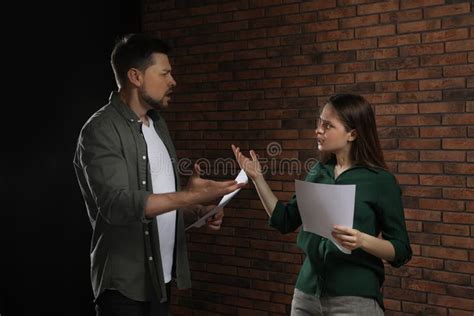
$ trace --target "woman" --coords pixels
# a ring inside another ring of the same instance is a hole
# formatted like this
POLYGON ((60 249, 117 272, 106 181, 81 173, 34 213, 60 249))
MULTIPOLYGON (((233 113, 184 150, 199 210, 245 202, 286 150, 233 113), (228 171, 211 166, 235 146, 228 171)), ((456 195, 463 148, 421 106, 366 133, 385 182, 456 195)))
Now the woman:
MULTIPOLYGON (((375 118, 372 108, 364 98, 357 95, 341 94, 330 97, 322 111, 315 131, 321 159, 309 172, 305 181, 329 184, 356 184, 356 190, 353 228, 339 226, 335 226, 332 235, 343 246, 352 250, 350 255, 344 254, 329 240, 318 235, 300 230, 296 243, 306 253, 306 258, 301 268, 297 281, 292 302, 291 315, 383 315, 383 298, 380 290, 384 280, 384 267, 382 258, 395 267, 399 267, 410 260, 412 253, 405 224, 400 188, 394 176, 387 170, 377 134, 375 118)), ((250 151, 251 159, 245 156, 238 147, 231 145, 240 166, 252 180, 264 207, 270 217, 270 225, 284 234, 295 231, 302 223, 295 195, 286 205, 278 200, 266 182, 261 171, 261 166, 254 151, 250 151)))

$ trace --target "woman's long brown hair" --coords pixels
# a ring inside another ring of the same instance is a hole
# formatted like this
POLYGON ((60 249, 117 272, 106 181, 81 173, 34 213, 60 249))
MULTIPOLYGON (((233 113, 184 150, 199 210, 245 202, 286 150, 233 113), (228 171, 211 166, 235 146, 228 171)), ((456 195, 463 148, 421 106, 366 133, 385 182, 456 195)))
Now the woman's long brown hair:
MULTIPOLYGON (((357 135, 356 139, 352 142, 351 152, 350 153, 353 163, 366 166, 382 168, 387 170, 388 168, 385 162, 378 135, 377 130, 374 111, 369 103, 361 95, 347 94, 339 94, 331 96, 328 100, 328 104, 332 106, 348 132, 352 130, 356 131, 357 135)), ((335 155, 328 153, 321 153, 321 160, 324 164, 335 155)))

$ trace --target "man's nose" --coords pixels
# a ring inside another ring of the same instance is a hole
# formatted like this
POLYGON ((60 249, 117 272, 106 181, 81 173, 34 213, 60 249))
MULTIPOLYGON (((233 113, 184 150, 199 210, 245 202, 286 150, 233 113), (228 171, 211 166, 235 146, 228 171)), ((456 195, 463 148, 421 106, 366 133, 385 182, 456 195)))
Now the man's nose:
POLYGON ((171 85, 171 87, 175 87, 177 84, 173 77, 171 77, 170 87, 171 85))

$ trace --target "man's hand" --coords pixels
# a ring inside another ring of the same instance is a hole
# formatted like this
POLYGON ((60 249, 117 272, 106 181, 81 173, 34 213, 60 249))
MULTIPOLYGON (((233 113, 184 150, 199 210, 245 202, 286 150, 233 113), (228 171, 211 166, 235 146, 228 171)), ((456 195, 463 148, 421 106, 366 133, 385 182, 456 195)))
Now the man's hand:
POLYGON ((208 202, 223 196, 243 187, 246 184, 240 183, 234 180, 226 181, 218 181, 203 179, 200 176, 201 170, 198 164, 195 164, 193 173, 189 180, 187 185, 184 191, 188 194, 190 199, 188 204, 198 204, 208 202))

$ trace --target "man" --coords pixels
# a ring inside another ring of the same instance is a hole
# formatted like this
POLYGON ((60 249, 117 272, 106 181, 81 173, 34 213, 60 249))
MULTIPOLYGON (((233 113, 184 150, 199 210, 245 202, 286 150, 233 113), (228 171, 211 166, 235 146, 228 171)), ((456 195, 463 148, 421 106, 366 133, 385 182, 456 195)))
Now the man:
MULTIPOLYGON (((97 315, 103 316, 114 315, 168 315, 170 284, 172 277, 176 278, 178 288, 187 288, 191 285, 184 231, 185 219, 195 220, 211 208, 199 205, 234 191, 242 186, 234 181, 220 182, 199 178, 200 169, 196 165, 186 188, 180 191, 176 154, 165 122, 158 111, 167 107, 176 83, 172 77, 167 44, 145 34, 130 34, 117 43, 112 53, 111 61, 119 91, 112 93, 108 104, 96 112, 85 124, 80 134, 74 159, 74 166, 93 230, 91 246, 91 278, 95 299, 97 315)), ((212 229, 219 229, 222 221, 223 211, 221 210, 207 225, 212 229)))

